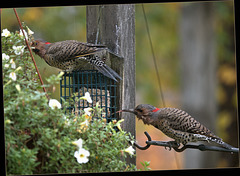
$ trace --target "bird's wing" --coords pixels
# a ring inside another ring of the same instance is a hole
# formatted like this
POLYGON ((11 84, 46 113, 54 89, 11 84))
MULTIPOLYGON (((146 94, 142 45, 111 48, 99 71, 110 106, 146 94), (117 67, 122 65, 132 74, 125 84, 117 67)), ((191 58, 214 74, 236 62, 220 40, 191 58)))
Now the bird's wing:
POLYGON ((106 46, 102 45, 98 45, 87 43, 82 43, 75 40, 66 40, 68 41, 63 41, 50 44, 47 50, 48 55, 49 54, 53 56, 50 56, 59 59, 57 60, 63 61, 72 60, 72 59, 84 57, 88 62, 92 64, 95 68, 106 76, 116 81, 117 81, 116 78, 121 79, 122 79, 117 73, 105 64, 103 60, 102 61, 100 57, 93 57, 95 58, 90 60, 88 56, 100 51, 107 49, 106 46))
POLYGON ((103 66, 94 65, 95 68, 104 75, 116 81, 117 82, 118 82, 117 79, 123 80, 122 79, 114 70, 113 70, 105 64, 101 65, 103 66))
POLYGON ((57 42, 50 44, 50 45, 47 50, 47 53, 52 54, 56 56, 60 56, 62 57, 58 59, 66 59, 82 57, 89 55, 90 55, 101 50, 105 49, 105 46, 98 46, 87 43, 83 43, 75 40, 67 40, 65 41, 57 42))
POLYGON ((175 108, 165 108, 163 112, 161 112, 165 114, 165 118, 168 120, 170 125, 173 129, 191 133, 204 135, 210 137, 219 139, 221 139, 217 136, 206 127, 192 117, 186 112, 182 110, 175 108))
POLYGON ((91 47, 96 47, 99 51, 99 49, 102 50, 100 49, 105 49, 112 55, 116 57, 124 59, 123 58, 123 57, 109 49, 108 49, 106 45, 99 44, 85 43, 84 43, 86 46, 91 47))
POLYGON ((99 44, 85 43, 83 43, 87 46, 92 47, 103 48, 107 48, 107 46, 105 45, 99 44))

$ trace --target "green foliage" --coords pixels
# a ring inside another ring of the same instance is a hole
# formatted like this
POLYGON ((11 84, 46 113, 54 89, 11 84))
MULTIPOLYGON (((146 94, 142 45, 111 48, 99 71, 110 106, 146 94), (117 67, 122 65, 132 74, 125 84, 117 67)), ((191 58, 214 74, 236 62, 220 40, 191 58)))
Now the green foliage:
POLYGON ((147 166, 150 166, 150 161, 143 161, 145 162, 140 162, 143 167, 143 171, 148 171, 152 169, 147 166))
MULTIPOLYGON (((33 64, 27 49, 20 50, 22 52, 17 52, 14 46, 25 46, 23 37, 17 33, 11 33, 2 37, 3 69, 3 76, 5 135, 6 160, 7 174, 32 174, 55 173, 73 173, 90 172, 129 171, 136 170, 136 165, 127 165, 125 158, 129 155, 127 150, 129 143, 133 138, 130 133, 123 131, 119 126, 120 121, 107 123, 105 119, 93 119, 83 111, 78 115, 72 114, 65 114, 66 108, 68 106, 67 102, 63 102, 60 109, 57 105, 52 105, 42 90, 33 64), (71 143, 81 138, 83 142, 82 147, 90 153, 87 163, 79 163, 73 154, 80 148, 71 143), (119 130, 115 130, 118 126, 119 130)), ((61 75, 51 75, 47 80, 49 86, 59 81, 61 75)), ((95 106, 92 113, 99 114, 101 109, 95 106)), ((135 154, 129 154, 132 158, 135 154)), ((51 96, 50 92, 47 93, 51 96)))
MULTIPOLYGON (((86 6, 59 6, 57 7, 42 7, 20 8, 16 8, 19 16, 20 20, 25 22, 34 32, 34 39, 43 39, 51 43, 59 41, 68 40, 78 40, 86 43, 86 6)), ((19 30, 19 26, 15 15, 12 8, 6 8, 2 10, 1 17, 1 21, 2 29, 6 28, 11 31, 19 30)), ((54 74, 58 74, 59 69, 50 66, 42 59, 38 56, 34 54, 35 60, 39 70, 43 78, 54 74)), ((60 87, 58 83, 54 85, 55 90, 51 95, 52 98, 59 99, 60 91, 60 87)), ((44 84, 48 83, 43 79, 44 84)), ((50 87, 48 91, 49 91, 53 88, 50 87)))

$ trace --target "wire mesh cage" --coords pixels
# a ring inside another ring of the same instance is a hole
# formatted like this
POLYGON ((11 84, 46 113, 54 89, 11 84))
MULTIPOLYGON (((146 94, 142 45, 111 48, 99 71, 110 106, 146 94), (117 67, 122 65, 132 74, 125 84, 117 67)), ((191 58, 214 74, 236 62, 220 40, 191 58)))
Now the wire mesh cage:
MULTIPOLYGON (((84 71, 72 72, 65 72, 60 81, 60 95, 65 101, 69 102, 69 107, 66 109, 71 113, 80 114, 80 111, 84 109, 84 108, 95 107, 97 102, 99 103, 99 107, 103 109, 101 113, 101 118, 106 118, 108 122, 114 119, 117 119, 116 114, 117 110, 117 85, 115 81, 107 77, 95 70, 82 70, 84 71), (78 100, 73 99, 73 104, 71 100, 73 96, 79 98, 85 95, 86 92, 89 92, 93 102, 91 103, 82 100, 78 100)), ((98 117, 92 117, 95 118, 100 118, 98 117)), ((62 104, 62 98, 61 101, 62 104)))

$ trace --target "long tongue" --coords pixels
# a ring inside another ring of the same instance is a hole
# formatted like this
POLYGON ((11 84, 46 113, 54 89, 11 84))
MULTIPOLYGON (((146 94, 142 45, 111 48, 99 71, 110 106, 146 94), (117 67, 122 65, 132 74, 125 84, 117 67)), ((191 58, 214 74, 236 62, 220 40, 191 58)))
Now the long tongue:
POLYGON ((45 44, 52 44, 49 42, 45 42, 45 44))
POLYGON ((154 112, 156 112, 161 109, 157 108, 151 111, 154 112))

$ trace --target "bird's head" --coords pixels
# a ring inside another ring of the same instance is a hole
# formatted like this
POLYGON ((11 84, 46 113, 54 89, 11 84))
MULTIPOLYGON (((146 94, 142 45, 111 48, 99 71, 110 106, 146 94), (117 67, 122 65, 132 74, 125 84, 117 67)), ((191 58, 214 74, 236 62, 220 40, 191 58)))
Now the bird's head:
POLYGON ((134 113, 137 117, 139 119, 143 120, 144 123, 150 124, 152 120, 149 119, 153 119, 152 117, 154 112, 156 112, 160 109, 158 108, 157 108, 151 105, 147 104, 140 104, 133 109, 124 109, 117 112, 127 112, 134 113))
POLYGON ((50 43, 40 39, 37 40, 35 40, 30 43, 30 47, 31 46, 33 51, 38 55, 41 57, 45 57, 44 56, 46 52, 46 50, 49 44, 52 44, 50 43))

